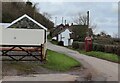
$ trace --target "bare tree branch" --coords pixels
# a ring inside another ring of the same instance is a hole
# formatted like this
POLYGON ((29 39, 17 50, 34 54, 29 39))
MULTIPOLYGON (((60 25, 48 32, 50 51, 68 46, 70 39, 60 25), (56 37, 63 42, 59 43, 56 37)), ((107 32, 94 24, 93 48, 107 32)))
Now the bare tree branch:
POLYGON ((52 15, 46 12, 43 12, 43 16, 50 20, 52 17, 50 16, 52 15))
MULTIPOLYGON (((80 12, 77 14, 78 15, 72 18, 74 23, 78 24, 79 25, 88 25, 87 22, 87 15, 83 14, 80 12)), ((97 30, 97 24, 93 24, 90 20, 89 24, 89 28, 91 28, 94 34, 97 30)))

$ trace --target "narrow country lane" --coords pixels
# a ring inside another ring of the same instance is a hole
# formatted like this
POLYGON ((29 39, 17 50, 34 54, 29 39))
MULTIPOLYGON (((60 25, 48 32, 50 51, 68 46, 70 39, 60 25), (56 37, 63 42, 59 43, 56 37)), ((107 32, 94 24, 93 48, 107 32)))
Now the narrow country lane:
POLYGON ((107 81, 118 81, 118 64, 116 63, 111 62, 107 61, 92 57, 81 54, 80 54, 76 51, 74 51, 65 47, 54 45, 52 43, 48 42, 48 49, 58 52, 63 53, 74 58, 82 63, 85 68, 88 68, 93 75, 96 74, 98 75, 96 77, 95 75, 95 80, 100 81, 106 80, 107 81))

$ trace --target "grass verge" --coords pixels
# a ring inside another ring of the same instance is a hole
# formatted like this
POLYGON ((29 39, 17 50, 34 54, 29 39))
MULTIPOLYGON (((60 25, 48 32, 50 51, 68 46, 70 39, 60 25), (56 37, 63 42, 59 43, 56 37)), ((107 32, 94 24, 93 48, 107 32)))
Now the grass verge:
POLYGON ((58 45, 58 42, 56 41, 49 41, 53 44, 58 45))
POLYGON ((46 64, 42 65, 43 67, 54 70, 61 71, 66 71, 74 67, 79 66, 80 66, 80 63, 74 59, 64 54, 56 52, 49 50, 48 49, 48 54, 47 58, 48 60, 46 64))
POLYGON ((115 54, 108 53, 95 51, 88 52, 84 51, 79 51, 80 53, 90 56, 102 59, 114 62, 120 63, 119 58, 120 60, 120 56, 118 56, 115 54))
POLYGON ((18 71, 17 72, 17 74, 21 75, 26 74, 30 74, 38 72, 38 71, 35 70, 39 70, 40 72, 44 72, 42 71, 44 70, 40 71, 41 67, 43 68, 43 67, 45 68, 44 73, 47 69, 50 70, 48 69, 55 71, 66 71, 77 66, 80 66, 80 63, 74 59, 64 54, 58 53, 50 50, 46 51, 49 52, 46 54, 48 54, 47 58, 47 62, 45 64, 41 64, 40 61, 3 61, 2 66, 3 64, 3 74, 5 73, 6 76, 8 74, 5 72, 12 72, 12 70, 18 71))

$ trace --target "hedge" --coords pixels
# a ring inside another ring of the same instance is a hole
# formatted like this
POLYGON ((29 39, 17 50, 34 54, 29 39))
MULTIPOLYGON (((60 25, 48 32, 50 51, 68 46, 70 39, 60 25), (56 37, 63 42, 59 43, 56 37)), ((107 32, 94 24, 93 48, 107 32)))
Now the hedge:
MULTIPOLYGON (((92 47, 93 45, 93 51, 99 51, 103 52, 116 54, 120 56, 120 46, 118 45, 107 45, 95 43, 93 43, 92 47)), ((76 49, 84 50, 85 48, 85 44, 86 43, 82 42, 75 41, 74 43, 73 41, 72 47, 76 49)))
POLYGON ((76 41, 72 43, 72 47, 76 49, 84 50, 85 44, 84 42, 80 42, 76 41))

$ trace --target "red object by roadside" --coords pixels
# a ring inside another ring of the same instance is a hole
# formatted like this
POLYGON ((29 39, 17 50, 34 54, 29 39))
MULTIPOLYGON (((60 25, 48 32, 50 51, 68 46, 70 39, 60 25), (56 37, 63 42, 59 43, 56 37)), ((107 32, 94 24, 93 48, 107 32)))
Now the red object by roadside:
POLYGON ((85 40, 85 51, 87 52, 92 51, 92 38, 90 37, 86 37, 85 40))

